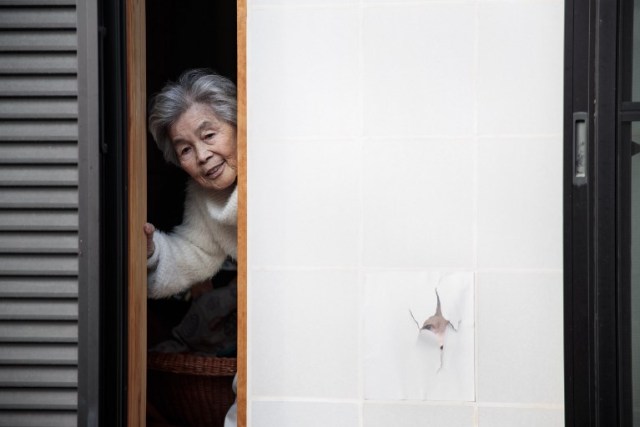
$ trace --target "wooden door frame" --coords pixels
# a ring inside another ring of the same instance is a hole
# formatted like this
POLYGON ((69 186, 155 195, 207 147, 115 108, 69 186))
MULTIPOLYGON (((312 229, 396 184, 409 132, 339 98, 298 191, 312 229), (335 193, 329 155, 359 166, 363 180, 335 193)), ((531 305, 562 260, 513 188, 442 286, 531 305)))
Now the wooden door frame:
MULTIPOLYGON (((144 427, 146 423, 146 361, 147 346, 146 329, 147 298, 146 275, 146 240, 142 230, 147 217, 146 202, 147 181, 146 162, 146 107, 147 103, 146 84, 146 41, 145 0, 126 0, 125 10, 126 56, 127 128, 126 132, 128 225, 127 250, 128 255, 127 266, 128 293, 127 380, 127 426, 132 427, 144 427)), ((247 247, 246 146, 247 142, 246 121, 246 0, 237 0, 237 86, 238 90, 237 133, 239 170, 238 177, 238 344, 237 364, 238 374, 237 390, 238 427, 246 427, 247 391, 247 247)))
POLYGON ((247 426, 247 362, 248 358, 247 347, 247 198, 247 112, 246 27, 247 17, 246 0, 237 0, 237 94, 238 98, 237 107, 237 142, 239 171, 238 176, 238 216, 237 220, 238 226, 238 267, 237 290, 238 294, 237 305, 238 333, 237 338, 238 342, 237 365, 237 407, 238 411, 237 426, 243 427, 247 426))
POLYGON ((128 285, 127 302, 127 427, 144 427, 146 423, 147 316, 146 239, 143 232, 143 227, 147 217, 147 191, 146 146, 147 142, 146 121, 146 35, 145 0, 125 0, 125 21, 126 69, 125 74, 127 119, 126 117, 127 195, 127 281, 128 285))

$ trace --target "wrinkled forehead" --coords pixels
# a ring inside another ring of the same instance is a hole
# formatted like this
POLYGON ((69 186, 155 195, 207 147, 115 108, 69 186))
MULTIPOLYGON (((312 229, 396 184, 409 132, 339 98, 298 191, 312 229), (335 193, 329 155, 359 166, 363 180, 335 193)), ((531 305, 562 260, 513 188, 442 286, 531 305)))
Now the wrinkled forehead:
POLYGON ((221 126, 222 122, 215 113, 212 108, 201 104, 194 104, 181 114, 168 128, 168 137, 173 140, 177 135, 195 133, 201 132, 209 128, 217 128, 221 126))

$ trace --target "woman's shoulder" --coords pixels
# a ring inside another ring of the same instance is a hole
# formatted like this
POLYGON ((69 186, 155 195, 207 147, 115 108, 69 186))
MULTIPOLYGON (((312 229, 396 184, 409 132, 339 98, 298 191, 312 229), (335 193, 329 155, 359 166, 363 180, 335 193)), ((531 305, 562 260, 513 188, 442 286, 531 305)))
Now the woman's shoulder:
POLYGON ((237 186, 235 185, 231 188, 219 191, 215 191, 203 188, 194 181, 189 179, 186 191, 186 204, 203 212, 213 219, 228 224, 235 224, 237 221, 237 186))

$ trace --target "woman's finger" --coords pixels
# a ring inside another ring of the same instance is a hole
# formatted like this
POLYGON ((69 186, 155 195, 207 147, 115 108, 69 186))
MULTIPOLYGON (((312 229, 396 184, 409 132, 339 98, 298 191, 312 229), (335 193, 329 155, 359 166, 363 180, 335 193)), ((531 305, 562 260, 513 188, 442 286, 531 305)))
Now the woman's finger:
POLYGON ((145 223, 143 227, 145 234, 150 235, 152 235, 155 230, 155 227, 150 223, 145 223))
POLYGON ((149 258, 153 253, 155 249, 155 246, 153 242, 153 234, 155 230, 155 228, 152 224, 148 223, 145 223, 143 227, 144 233, 146 234, 147 240, 147 258, 149 258))

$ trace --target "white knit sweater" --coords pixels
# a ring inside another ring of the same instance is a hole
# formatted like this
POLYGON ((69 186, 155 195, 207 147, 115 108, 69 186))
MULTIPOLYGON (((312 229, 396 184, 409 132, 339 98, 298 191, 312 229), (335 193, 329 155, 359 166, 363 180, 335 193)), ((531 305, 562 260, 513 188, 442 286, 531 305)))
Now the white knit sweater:
POLYGON ((185 290, 194 284, 212 277, 220 268, 227 256, 237 258, 237 189, 235 185, 227 190, 215 191, 205 189, 190 180, 187 189, 183 222, 170 233, 156 231, 153 236, 155 251, 148 260, 148 297, 153 298, 167 297, 185 290))

